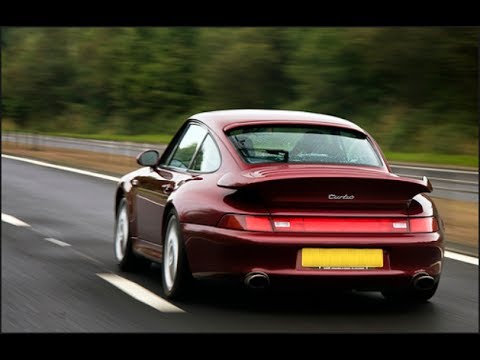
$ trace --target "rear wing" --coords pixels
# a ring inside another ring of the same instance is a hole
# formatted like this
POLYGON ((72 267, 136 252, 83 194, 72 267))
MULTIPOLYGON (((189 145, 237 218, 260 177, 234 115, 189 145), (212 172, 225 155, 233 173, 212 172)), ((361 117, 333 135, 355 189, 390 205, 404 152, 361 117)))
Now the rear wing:
POLYGON ((280 169, 264 169, 249 170, 238 173, 229 172, 223 175, 217 182, 217 186, 230 189, 262 189, 262 191, 279 191, 283 194, 297 192, 319 194, 324 192, 328 195, 333 190, 347 193, 354 192, 358 201, 362 198, 385 198, 401 200, 408 200, 420 193, 430 193, 433 189, 431 183, 425 175, 421 180, 411 178, 401 177, 394 174, 381 171, 366 171, 346 169, 339 169, 335 171, 328 171, 316 169, 294 169, 290 168, 280 169))

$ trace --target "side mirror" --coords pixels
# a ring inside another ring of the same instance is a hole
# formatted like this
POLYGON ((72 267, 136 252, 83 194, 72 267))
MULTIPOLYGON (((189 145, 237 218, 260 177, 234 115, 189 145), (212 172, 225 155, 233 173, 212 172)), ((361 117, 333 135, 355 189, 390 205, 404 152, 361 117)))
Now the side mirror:
POLYGON ((148 166, 152 167, 156 165, 159 159, 159 152, 155 150, 145 150, 138 155, 136 159, 137 163, 142 166, 148 166))

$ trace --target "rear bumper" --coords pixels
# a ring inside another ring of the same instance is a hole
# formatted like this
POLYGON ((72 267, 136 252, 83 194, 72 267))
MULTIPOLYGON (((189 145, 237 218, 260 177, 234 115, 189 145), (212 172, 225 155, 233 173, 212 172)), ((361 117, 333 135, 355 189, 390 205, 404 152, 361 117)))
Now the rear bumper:
POLYGON ((264 272, 274 280, 291 280, 320 281, 326 284, 363 288, 379 288, 408 285, 413 277, 420 272, 425 272, 437 279, 441 275, 444 246, 443 233, 395 234, 389 235, 381 234, 301 235, 269 234, 258 232, 241 231, 184 223, 182 225, 187 255, 192 273, 196 277, 213 277, 225 275, 243 278, 248 272, 264 272), (344 269, 338 270, 327 270, 301 267, 301 249, 306 247, 365 248, 379 248, 383 250, 384 264, 383 268, 363 270, 344 269))

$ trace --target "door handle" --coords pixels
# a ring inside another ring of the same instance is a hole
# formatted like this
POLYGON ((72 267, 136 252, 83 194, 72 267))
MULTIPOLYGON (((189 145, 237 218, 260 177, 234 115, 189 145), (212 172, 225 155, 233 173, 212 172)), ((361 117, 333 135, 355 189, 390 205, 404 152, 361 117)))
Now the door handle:
POLYGON ((184 182, 186 182, 196 180, 203 180, 203 178, 202 177, 197 175, 198 176, 194 176, 185 180, 184 182))
POLYGON ((182 180, 178 183, 177 187, 179 187, 184 184, 190 181, 197 180, 203 180, 203 178, 199 176, 193 176, 193 177, 182 180))

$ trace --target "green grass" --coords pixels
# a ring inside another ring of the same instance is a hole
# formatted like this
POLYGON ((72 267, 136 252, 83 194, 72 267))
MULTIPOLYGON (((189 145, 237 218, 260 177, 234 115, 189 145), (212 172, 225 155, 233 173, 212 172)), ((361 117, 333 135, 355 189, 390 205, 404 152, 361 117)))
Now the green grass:
POLYGON ((385 156, 389 162, 403 162, 425 164, 452 166, 456 166, 471 167, 478 168, 478 156, 470 155, 456 155, 446 154, 424 153, 409 153, 389 152, 385 152, 385 156))

